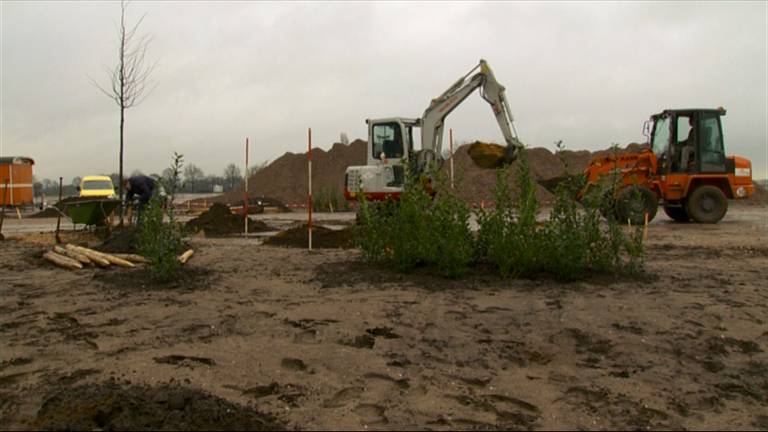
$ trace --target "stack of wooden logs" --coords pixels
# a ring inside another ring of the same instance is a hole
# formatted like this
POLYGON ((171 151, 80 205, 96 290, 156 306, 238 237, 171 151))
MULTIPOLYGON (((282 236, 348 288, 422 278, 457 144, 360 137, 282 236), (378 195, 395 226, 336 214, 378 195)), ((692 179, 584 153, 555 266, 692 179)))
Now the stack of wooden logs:
MULTIPOLYGON (((148 259, 140 255, 134 254, 108 253, 98 251, 88 248, 71 244, 57 245, 42 255, 44 259, 60 267, 72 270, 98 266, 103 268, 112 266, 116 266, 126 268, 134 268, 136 264, 147 264, 151 262, 148 259)), ((183 264, 187 262, 194 252, 191 248, 179 257, 179 261, 183 264)))

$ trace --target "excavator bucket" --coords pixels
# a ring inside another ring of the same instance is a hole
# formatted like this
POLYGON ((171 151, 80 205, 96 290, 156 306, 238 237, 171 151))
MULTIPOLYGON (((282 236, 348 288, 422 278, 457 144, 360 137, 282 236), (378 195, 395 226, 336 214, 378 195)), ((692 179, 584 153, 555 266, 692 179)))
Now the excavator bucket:
POLYGON ((476 141, 475 143, 471 144, 468 150, 469 156, 478 167, 488 169, 492 169, 500 167, 507 161, 507 151, 506 147, 497 144, 487 143, 476 141))

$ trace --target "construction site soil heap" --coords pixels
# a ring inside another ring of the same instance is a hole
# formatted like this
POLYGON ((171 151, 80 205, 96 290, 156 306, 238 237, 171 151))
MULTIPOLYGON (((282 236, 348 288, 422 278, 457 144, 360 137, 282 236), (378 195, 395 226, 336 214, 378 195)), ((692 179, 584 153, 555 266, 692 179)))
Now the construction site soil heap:
MULTIPOLYGON (((352 226, 341 230, 334 230, 320 226, 313 226, 312 233, 312 244, 313 248, 350 248, 354 247, 354 234, 352 226)), ((274 236, 267 238, 264 243, 269 245, 291 247, 304 248, 308 248, 308 226, 305 224, 281 232, 274 236)))
POLYGON ((272 415, 260 412, 254 408, 235 404, 226 400, 199 390, 171 384, 161 384, 156 386, 122 385, 115 382, 57 389, 45 399, 33 423, 33 429, 48 430, 252 430, 256 431, 285 430, 285 426, 272 415))
MULTIPOLYGON (((233 214, 227 205, 217 202, 199 216, 187 222, 185 227, 190 231, 196 233, 202 231, 206 237, 218 237, 244 233, 244 216, 233 214)), ((254 220, 249 218, 248 225, 249 232, 258 232, 269 231, 272 229, 262 221, 254 220)))
MULTIPOLYGON (((504 146, 477 141, 457 148, 454 154, 456 195, 469 203, 479 205, 493 202, 492 189, 496 182, 496 171, 481 166, 495 167, 503 156, 504 146)), ((307 200, 307 153, 296 154, 288 152, 250 177, 249 186, 252 195, 269 196, 287 204, 305 204, 307 200)), ((552 203, 555 197, 551 191, 562 178, 582 173, 593 157, 608 154, 615 150, 607 149, 593 152, 586 150, 568 150, 553 152, 543 147, 532 147, 525 150, 532 176, 537 184, 537 198, 544 204, 552 203)), ((313 194, 319 196, 321 192, 337 194, 338 202, 342 202, 346 167, 366 164, 367 141, 357 139, 348 145, 337 143, 328 151, 313 147, 313 194)), ((242 202, 243 190, 241 186, 213 200, 229 204, 242 202)), ((631 143, 618 152, 635 152, 645 148, 647 144, 631 143)), ((516 191, 514 175, 520 162, 514 162, 508 179, 514 195, 516 191)), ((446 162, 441 169, 447 174, 450 165, 446 162)), ((761 198, 757 192, 754 201, 760 202, 761 198)))

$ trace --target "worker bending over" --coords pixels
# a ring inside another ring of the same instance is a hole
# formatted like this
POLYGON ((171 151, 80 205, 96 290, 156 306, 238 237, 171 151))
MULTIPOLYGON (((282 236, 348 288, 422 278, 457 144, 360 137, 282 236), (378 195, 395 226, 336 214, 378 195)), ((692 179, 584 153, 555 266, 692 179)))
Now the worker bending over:
POLYGON ((129 211, 129 215, 128 219, 130 224, 132 210, 135 209, 137 216, 137 227, 141 222, 141 215, 142 211, 151 199, 155 189, 155 180, 150 177, 143 175, 136 175, 124 180, 124 186, 127 192, 125 199, 125 204, 129 211))

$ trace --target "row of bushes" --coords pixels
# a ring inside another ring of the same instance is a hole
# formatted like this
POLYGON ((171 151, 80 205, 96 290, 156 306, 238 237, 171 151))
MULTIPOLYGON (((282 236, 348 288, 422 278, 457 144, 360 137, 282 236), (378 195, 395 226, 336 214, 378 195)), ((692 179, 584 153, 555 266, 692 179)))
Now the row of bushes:
POLYGON ((423 184, 424 179, 408 179, 398 202, 370 203, 361 198, 356 240, 366 262, 390 264, 400 271, 407 272, 419 266, 433 266, 444 276, 454 278, 462 276, 472 267, 493 267, 501 277, 530 277, 548 273, 560 280, 575 280, 593 272, 614 274, 641 271, 643 263, 642 227, 625 228, 611 218, 603 219, 602 214, 610 214, 612 185, 591 189, 578 203, 574 198, 584 179, 577 178, 558 184, 555 202, 548 219, 539 221, 540 204, 536 196, 536 187, 523 151, 517 165, 515 182, 518 192, 514 198, 508 180, 510 167, 497 169, 497 181, 493 191, 496 207, 477 211, 476 218, 479 228, 476 233, 470 229, 471 208, 456 196, 439 175, 434 176, 437 194, 432 198, 423 184))

